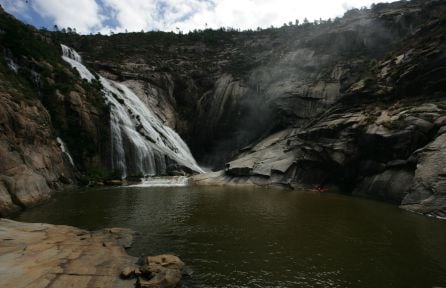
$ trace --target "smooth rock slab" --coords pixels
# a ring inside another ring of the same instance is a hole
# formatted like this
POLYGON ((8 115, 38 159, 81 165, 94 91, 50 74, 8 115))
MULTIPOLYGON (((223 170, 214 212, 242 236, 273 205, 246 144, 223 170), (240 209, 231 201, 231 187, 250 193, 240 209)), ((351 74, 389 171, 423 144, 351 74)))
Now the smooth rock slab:
POLYGON ((46 224, 30 223, 23 223, 0 218, 0 287, 12 287, 16 288, 27 287, 39 288, 50 287, 58 287, 63 288, 74 287, 78 288, 89 287, 126 288, 134 287, 134 281, 125 281, 120 279, 119 275, 123 267, 131 266, 136 262, 136 258, 129 256, 123 247, 128 246, 133 232, 128 229, 115 228, 92 232, 72 227, 46 224))

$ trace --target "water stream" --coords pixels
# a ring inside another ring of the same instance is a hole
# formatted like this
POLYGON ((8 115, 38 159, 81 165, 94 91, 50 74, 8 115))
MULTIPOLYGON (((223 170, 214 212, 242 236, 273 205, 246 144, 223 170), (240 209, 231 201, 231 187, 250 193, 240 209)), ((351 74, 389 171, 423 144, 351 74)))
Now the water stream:
POLYGON ((64 141, 59 137, 56 138, 56 139, 63 153, 65 154, 69 161, 72 166, 75 167, 75 165, 72 157, 64 141))
POLYGON ((164 125, 157 115, 139 99, 137 95, 125 85, 105 78, 101 76, 95 77, 82 63, 81 56, 74 50, 62 44, 63 59, 78 71, 81 77, 89 82, 97 80, 102 83, 104 96, 111 109, 111 119, 110 123, 112 143, 111 153, 113 169, 120 172, 123 179, 129 176, 144 176, 165 175, 173 169, 168 166, 180 165, 196 172, 203 172, 197 164, 187 145, 176 132, 169 127, 164 125))

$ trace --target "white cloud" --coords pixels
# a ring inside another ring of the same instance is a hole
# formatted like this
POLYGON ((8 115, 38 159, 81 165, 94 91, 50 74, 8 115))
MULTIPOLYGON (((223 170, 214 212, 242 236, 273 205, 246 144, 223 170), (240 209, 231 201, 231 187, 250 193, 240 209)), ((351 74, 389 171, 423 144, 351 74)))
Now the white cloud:
POLYGON ((103 17, 100 13, 100 7, 95 0, 74 0, 76 1, 68 0, 33 0, 32 5, 35 10, 44 17, 49 17, 54 18, 56 24, 60 27, 75 27, 79 33, 87 33, 100 27, 103 19, 103 17))
POLYGON ((185 21, 191 17, 204 14, 211 9, 213 5, 211 1, 195 0, 153 0, 149 1, 139 0, 129 0, 125 1, 119 0, 102 0, 106 7, 111 8, 116 16, 114 20, 116 20, 119 26, 115 30, 121 31, 125 29, 129 31, 152 30, 165 30, 170 31, 175 29, 179 23, 185 21))
POLYGON ((143 29, 148 29, 148 23, 153 22, 154 17, 156 17, 155 13, 156 11, 156 5, 155 1, 131 0, 121 1, 123 0, 103 0, 104 4, 108 7, 114 10, 115 19, 119 24, 121 28, 125 28, 131 31, 137 31, 143 29))
MULTIPOLYGON (((174 24, 185 30, 204 27, 206 22, 211 27, 216 28, 229 26, 244 29, 260 27, 267 27, 271 25, 280 26, 291 21, 298 19, 302 21, 305 17, 311 20, 322 18, 323 19, 334 18, 338 16, 342 16, 346 8, 368 6, 374 2, 373 0, 351 0, 347 2, 343 1, 335 0, 326 1, 326 0, 261 0, 223 0, 219 1, 215 1, 215 6, 211 9, 199 11, 190 18, 174 24)), ((172 29, 172 26, 165 26, 160 29, 172 29)), ((173 2, 168 0, 165 2, 173 2)))
MULTIPOLYGON (((369 0, 235 0, 74 0, 29 0, 35 11, 44 17, 50 17, 54 19, 55 23, 61 27, 76 27, 79 32, 86 33, 99 31, 108 32, 110 23, 116 23, 117 27, 112 28, 116 31, 121 31, 125 29, 129 31, 154 30, 175 31, 177 26, 184 31, 208 27, 214 28, 225 27, 232 27, 244 29, 254 29, 258 27, 280 26, 284 23, 298 19, 302 21, 305 17, 311 20, 322 18, 326 19, 341 16, 349 8, 367 6, 377 1, 369 0), (104 11, 109 11, 106 16, 104 11)), ((9 3, 5 9, 13 13, 19 13, 25 9, 19 0, 0 0, 0 3, 9 3)))

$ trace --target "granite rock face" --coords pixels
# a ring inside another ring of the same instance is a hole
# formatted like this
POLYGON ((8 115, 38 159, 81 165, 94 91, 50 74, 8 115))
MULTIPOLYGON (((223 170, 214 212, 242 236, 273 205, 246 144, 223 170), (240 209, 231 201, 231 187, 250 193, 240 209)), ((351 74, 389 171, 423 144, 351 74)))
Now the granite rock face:
POLYGON ((65 185, 59 180, 63 177, 68 177, 72 176, 68 161, 65 162, 64 155, 56 141, 48 113, 38 101, 17 103, 12 93, 0 92, 0 100, 2 104, 0 108, 0 123, 1 127, 0 142, 0 215, 16 211, 26 207, 32 207, 49 199, 52 190, 61 189, 65 185))
MULTIPOLYGON (((301 127, 297 124, 294 130, 289 129, 266 138, 259 144, 244 148, 236 159, 228 163, 224 175, 234 177, 264 177, 266 182, 290 183, 291 182, 321 185, 336 185, 344 192, 356 195, 375 198, 400 204, 407 210, 440 217, 444 217, 446 212, 444 177, 444 141, 446 106, 444 89, 446 81, 445 74, 441 72, 446 61, 446 56, 444 52, 446 31, 444 26, 446 20, 444 12, 439 18, 435 17, 420 27, 388 56, 377 62, 373 73, 351 85, 343 94, 341 98, 311 123, 301 127), (276 169, 284 163, 284 170, 276 169)), ((427 2, 441 11, 446 9, 439 1, 427 2)))
POLYGON ((185 264, 176 255, 162 255, 145 257, 144 263, 140 266, 136 264, 138 259, 127 254, 125 248, 131 247, 134 232, 129 229, 119 228, 109 228, 92 232, 68 226, 33 223, 24 223, 0 218, 0 287, 34 287, 39 288, 76 287, 80 288, 97 287, 121 288, 128 287, 147 287, 172 288, 179 287, 184 271, 185 264), (135 277, 140 277, 135 282, 135 277))
POLYGON ((335 21, 325 21, 317 25, 309 24, 256 31, 237 32, 220 30, 214 31, 209 30, 185 35, 146 33, 120 34, 111 37, 67 36, 62 40, 82 53, 86 62, 102 75, 132 84, 137 90, 139 96, 150 106, 161 111, 160 116, 186 140, 198 160, 205 166, 223 169, 224 163, 238 154, 238 150, 275 132, 295 126, 304 127, 342 98, 347 90, 373 68, 376 62, 398 46, 404 38, 412 33, 415 28, 433 15, 419 2, 414 3, 400 2, 390 5, 379 5, 370 10, 353 10, 335 21))
POLYGON ((51 194, 78 182, 82 174, 91 174, 91 170, 106 171, 110 157, 107 138, 109 140, 108 110, 101 96, 100 87, 83 82, 72 69, 62 61, 60 45, 51 39, 50 35, 19 22, 0 8, 0 216, 42 203, 50 198, 51 194))
POLYGON ((117 287, 115 288, 134 287, 134 281, 124 281, 119 278, 120 269, 136 262, 135 258, 127 255, 123 247, 129 245, 128 241, 132 239, 132 232, 127 229, 106 229, 95 232, 91 232, 72 227, 33 223, 24 223, 0 219, 0 287, 34 287, 38 288, 51 287, 117 287))
MULTIPOLYGON (((146 105, 150 107, 164 123, 179 132, 201 164, 217 172, 194 177, 195 184, 215 184, 280 185, 286 187, 302 184, 339 187, 345 193, 391 201, 409 210, 440 216, 444 215, 445 203, 441 160, 444 154, 443 137, 446 131, 445 74, 446 3, 438 0, 413 0, 374 5, 370 9, 352 10, 339 19, 256 31, 208 30, 183 34, 157 32, 116 34, 111 36, 52 33, 32 30, 31 35, 45 41, 35 43, 67 44, 81 53, 87 66, 101 75, 128 85, 146 105)), ((20 66, 26 71, 33 90, 36 105, 25 104, 9 96, 15 104, 36 107, 51 116, 51 121, 38 117, 33 121, 22 121, 18 115, 1 120, 15 133, 23 123, 44 123, 49 127, 45 147, 53 147, 55 136, 61 136, 67 142, 78 169, 91 174, 106 169, 109 152, 109 132, 100 121, 108 116, 107 107, 98 95, 99 88, 74 80, 75 71, 48 60, 59 55, 18 55, 12 47, 5 47, 1 70, 3 82, 13 87, 11 77, 20 66)), ((63 154, 59 151, 39 151, 33 143, 28 150, 22 145, 14 146, 9 132, 0 144, 0 151, 8 160, 3 163, 17 163, 8 168, 0 167, 0 210, 13 211, 34 201, 34 191, 25 198, 20 191, 31 184, 24 178, 32 179, 43 199, 61 182, 53 179, 71 179, 63 154), (6 170, 21 165, 21 169, 6 170), (53 157, 49 160, 38 155, 53 157)), ((23 88, 18 95, 25 95, 23 88)))
POLYGON ((446 134, 441 134, 434 141, 417 151, 417 155, 419 158, 418 164, 416 168, 412 186, 408 194, 402 201, 402 208, 412 211, 439 217, 446 218, 446 168, 444 164, 446 160, 446 134))

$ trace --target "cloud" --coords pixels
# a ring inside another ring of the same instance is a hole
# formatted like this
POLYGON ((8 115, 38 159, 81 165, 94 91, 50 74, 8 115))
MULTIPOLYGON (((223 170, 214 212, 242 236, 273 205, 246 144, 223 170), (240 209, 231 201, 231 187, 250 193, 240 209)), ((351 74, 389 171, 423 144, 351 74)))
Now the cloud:
POLYGON ((43 17, 48 17, 53 18, 55 23, 60 27, 75 27, 79 33, 87 33, 92 31, 101 27, 104 16, 100 14, 101 8, 95 0, 74 0, 76 1, 68 0, 31 0, 33 9, 43 17))
POLYGON ((10 12, 11 13, 22 13, 28 9, 28 6, 27 6, 25 1, 0 1, 1 4, 5 10, 10 12))
POLYGON ((101 6, 94 0, 52 0, 0 0, 0 4, 4 7, 5 10, 22 19, 26 19, 26 21, 40 28, 38 24, 39 20, 36 16, 49 20, 48 22, 58 25, 60 27, 75 27, 79 33, 88 33, 99 29, 103 26, 104 15, 101 14, 101 6))
MULTIPOLYGON (((353 7, 368 6, 376 1, 369 0, 265 0, 114 0, 28 0, 33 10, 42 17, 52 19, 59 27, 75 27, 80 33, 119 31, 131 31, 152 30, 175 31, 177 27, 184 31, 196 29, 227 27, 232 27, 244 29, 254 29, 258 27, 280 26, 287 22, 307 18, 311 21, 318 18, 327 19, 342 16, 345 11, 353 7)), ((25 0, 0 0, 5 9, 14 14, 26 14, 28 8, 24 4, 25 0)))
POLYGON ((186 22, 195 16, 206 14, 208 10, 212 9, 213 5, 213 1, 193 0, 166 0, 162 1, 158 0, 151 1, 135 0, 129 0, 125 1, 119 0, 102 0, 104 6, 113 10, 115 15, 115 19, 118 24, 114 30, 121 31, 125 29, 129 31, 152 30, 163 30, 170 31, 175 30, 179 23, 186 22))
MULTIPOLYGON (((220 1, 214 1, 213 9, 202 10, 188 18, 174 24, 186 30, 197 28, 203 28, 206 22, 209 27, 217 28, 220 27, 234 27, 244 29, 254 29, 258 27, 281 26, 286 22, 298 20, 302 21, 305 17, 310 20, 334 18, 338 16, 342 16, 348 8, 357 7, 368 6, 374 2, 369 0, 352 0, 347 2, 334 0, 329 1, 323 0, 276 0, 272 1, 268 0, 224 0, 220 1)), ((173 27, 167 25, 161 28, 168 30, 173 27)))

